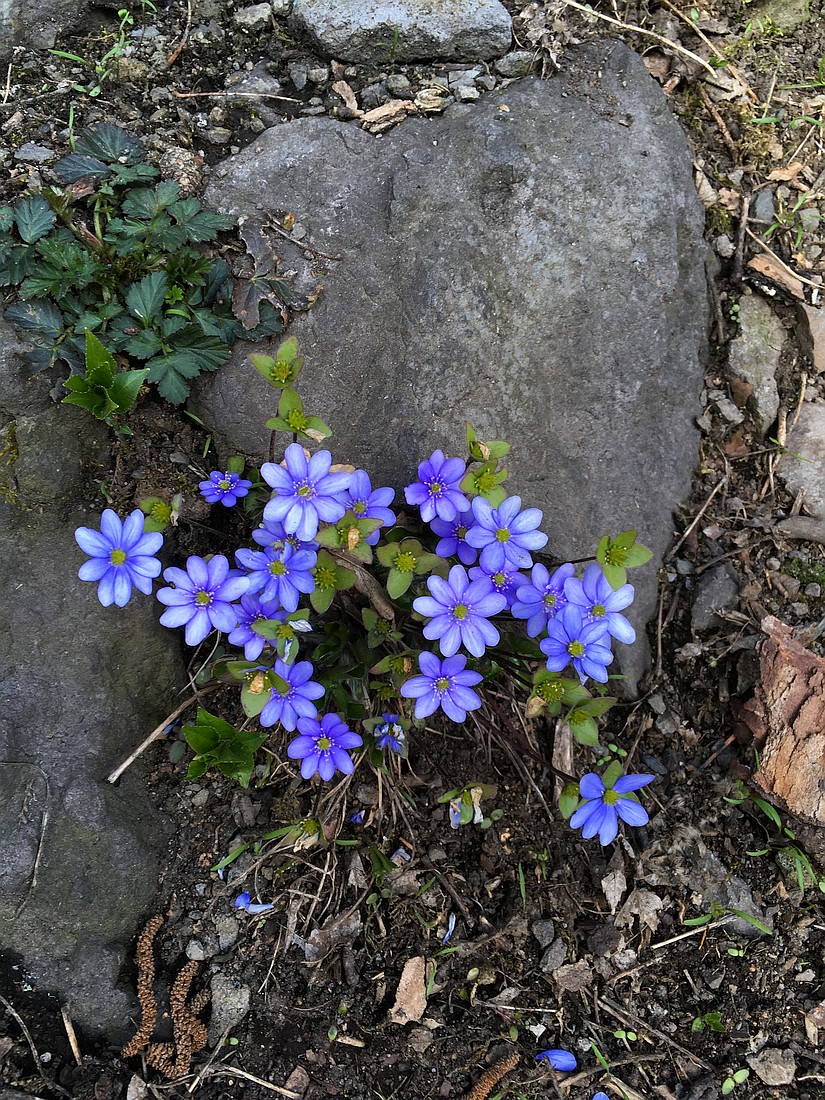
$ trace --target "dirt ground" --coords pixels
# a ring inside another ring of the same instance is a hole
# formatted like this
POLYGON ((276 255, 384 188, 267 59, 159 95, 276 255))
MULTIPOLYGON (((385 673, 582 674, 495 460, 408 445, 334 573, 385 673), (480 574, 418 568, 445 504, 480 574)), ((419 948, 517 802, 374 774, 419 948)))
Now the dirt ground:
MULTIPOLYGON (((825 1059, 818 1044, 825 1026, 823 835, 810 821, 783 813, 775 821, 753 799, 741 800, 756 763, 752 728, 741 715, 758 686, 765 615, 787 622, 819 657, 825 602, 825 554, 820 543, 785 539, 775 525, 799 509, 775 475, 784 433, 803 400, 825 400, 802 345, 791 343, 780 372, 781 420, 759 441, 748 418, 735 424, 714 392, 744 408, 748 395, 730 384, 725 367, 742 295, 761 294, 795 332, 797 302, 812 292, 788 282, 787 267, 815 285, 825 268, 822 214, 825 189, 825 19, 821 0, 810 0, 808 19, 785 28, 756 4, 729 0, 706 4, 596 4, 601 21, 561 2, 511 7, 519 47, 535 50, 549 79, 569 42, 613 32, 644 55, 691 142, 712 254, 709 271, 714 313, 701 453, 692 494, 679 513, 674 549, 660 573, 660 610, 648 633, 653 666, 637 697, 615 708, 602 738, 607 759, 624 746, 626 769, 656 774, 649 825, 608 848, 582 841, 559 819, 546 762, 562 759, 570 745, 552 723, 526 722, 507 682, 490 688, 486 705, 466 730, 430 728, 413 740, 409 764, 384 777, 366 768, 318 802, 314 793, 267 753, 248 792, 219 775, 187 783, 173 736, 147 753, 147 795, 174 824, 160 886, 155 965, 160 986, 169 986, 188 959, 198 963, 194 989, 211 989, 210 1042, 178 1080, 79 1037, 80 1066, 58 1009, 7 974, 1 989, 30 1031, 27 1043, 17 1019, 0 1011, 0 1079, 26 1096, 140 1100, 146 1096, 349 1098, 540 1097, 706 1100, 723 1095, 811 1100, 825 1094, 825 1059), (471 780, 497 788, 483 809, 503 811, 489 828, 450 829, 440 794, 471 780), (692 619, 703 574, 724 562, 735 571, 740 595, 698 632, 692 619), (263 834, 317 813, 328 833, 295 845, 263 834), (562 1075, 534 1059, 546 1047, 572 1050, 579 1069, 562 1075), (742 217, 765 190, 772 195, 775 228, 742 217), (259 917, 232 910, 232 900, 242 889, 275 908, 259 917), (764 252, 746 227, 775 253, 768 271, 747 266, 764 252), (244 843, 250 846, 218 872, 211 869, 244 843), (706 69, 684 51, 724 62, 706 69)), ((0 118, 6 145, 4 199, 17 194, 32 170, 12 155, 26 140, 66 149, 70 120, 75 130, 105 116, 140 134, 155 157, 170 147, 203 149, 204 169, 259 132, 262 114, 224 104, 225 76, 258 61, 262 49, 219 12, 201 37, 187 31, 186 4, 173 4, 150 17, 161 36, 145 40, 93 98, 65 87, 87 76, 59 58, 16 61, 0 118)), ((135 437, 114 447, 106 490, 124 507, 156 485, 193 494, 196 474, 157 455, 203 455, 205 437, 191 420, 148 396, 129 420, 135 437)), ((286 99, 268 104, 273 115, 298 115, 315 96, 327 111, 342 102, 327 90, 290 84, 289 64, 311 58, 302 44, 273 31, 267 52, 286 99)), ((182 554, 207 547, 209 509, 186 514, 176 536, 182 554)), ((112 13, 101 12, 94 33, 58 45, 85 58, 103 50, 113 34, 112 13)), ((435 80, 433 67, 395 65, 418 89, 435 80)), ((345 77, 358 96, 383 75, 353 68, 345 77)), ((171 1023, 161 994, 159 1039, 171 1039, 171 1023)), ((237 712, 237 696, 227 690, 225 715, 237 712)), ((137 983, 134 962, 123 980, 137 983)))

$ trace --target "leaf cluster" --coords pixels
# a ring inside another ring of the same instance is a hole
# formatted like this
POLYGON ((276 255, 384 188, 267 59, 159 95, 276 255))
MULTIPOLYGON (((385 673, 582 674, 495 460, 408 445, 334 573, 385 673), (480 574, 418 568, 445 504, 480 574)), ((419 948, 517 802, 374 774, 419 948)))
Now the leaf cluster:
POLYGON ((253 730, 242 731, 202 708, 198 708, 196 723, 184 726, 181 731, 195 755, 189 766, 187 779, 192 780, 201 776, 211 767, 216 767, 225 775, 236 780, 244 787, 248 787, 254 765, 254 755, 266 739, 268 734, 253 730))
POLYGON ((64 384, 71 392, 63 399, 63 403, 75 405, 86 409, 99 419, 110 423, 113 415, 123 414, 131 408, 148 373, 147 369, 118 372, 114 358, 88 328, 85 333, 86 347, 86 376, 71 375, 64 384))
POLYGON ((109 348, 144 364, 148 379, 170 403, 182 403, 195 376, 215 369, 228 358, 231 346, 239 339, 253 340, 283 331, 287 307, 307 308, 310 300, 293 294, 276 272, 277 261, 261 231, 253 239, 250 226, 244 227, 257 250, 254 262, 246 254, 236 264, 236 270, 203 250, 222 232, 235 228, 234 220, 204 209, 196 198, 182 196, 177 182, 158 179, 158 169, 145 162, 141 141, 111 123, 100 123, 78 136, 74 152, 56 162, 53 169, 59 185, 23 195, 13 206, 0 208, 0 287, 12 288, 18 299, 5 310, 5 319, 24 331, 31 348, 29 355, 34 374, 63 359, 75 374, 83 371, 87 329, 109 348), (255 287, 244 287, 247 267, 255 287))

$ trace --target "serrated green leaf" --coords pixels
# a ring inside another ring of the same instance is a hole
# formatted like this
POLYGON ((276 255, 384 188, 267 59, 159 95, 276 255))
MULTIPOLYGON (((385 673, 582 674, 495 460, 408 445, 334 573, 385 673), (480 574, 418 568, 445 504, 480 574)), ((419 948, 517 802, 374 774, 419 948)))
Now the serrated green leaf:
POLYGON ((165 272, 157 271, 146 276, 138 282, 134 283, 127 289, 125 297, 127 306, 132 314, 142 320, 147 326, 157 319, 162 309, 167 289, 167 278, 165 272))
POLYGON ((72 375, 62 384, 71 391, 61 402, 84 408, 97 418, 103 421, 118 409, 104 388, 90 385, 86 380, 77 375, 72 375))
POLYGON ((182 727, 182 732, 189 746, 199 755, 211 754, 214 749, 220 744, 221 736, 213 726, 205 724, 195 724, 182 727))
POLYGON ((128 340, 124 348, 128 354, 143 360, 149 359, 158 354, 162 347, 160 339, 152 329, 147 328, 128 340))
POLYGON ((101 178, 109 176, 112 170, 110 166, 95 157, 73 153, 59 159, 54 165, 52 169, 62 183, 71 184, 90 176, 97 178, 101 178))
POLYGON ((109 186, 126 186, 137 183, 147 183, 157 178, 160 174, 158 169, 152 165, 144 163, 139 163, 132 165, 115 164, 111 166, 111 173, 108 179, 109 186))
POLYGON ((5 232, 11 229, 13 223, 14 215, 12 208, 8 206, 0 207, 0 231, 5 232))
POLYGON ((37 241, 50 231, 56 222, 56 215, 42 196, 30 194, 22 197, 14 206, 14 214, 15 222, 19 235, 25 243, 31 244, 37 241))
POLYGON ((75 153, 93 157, 110 164, 117 162, 126 165, 136 164, 143 156, 143 148, 140 140, 113 123, 102 122, 85 129, 76 139, 74 149, 75 153))
POLYGON ((208 769, 209 765, 208 761, 201 757, 197 757, 190 762, 187 772, 186 779, 189 781, 195 780, 205 774, 208 769))
POLYGON ((110 398, 116 403, 118 413, 123 414, 131 409, 148 374, 148 369, 126 371, 118 373, 109 389, 110 398))
POLYGON ((89 385, 98 386, 107 391, 114 380, 116 368, 116 363, 112 355, 95 335, 92 331, 86 330, 85 335, 86 380, 89 385))
POLYGON ((211 212, 203 209, 196 198, 188 198, 174 203, 170 208, 171 215, 180 225, 185 232, 187 240, 194 243, 204 242, 213 240, 219 232, 233 229, 236 223, 234 219, 211 212))
MULTIPOLYGON (((174 181, 162 181, 153 187, 132 189, 124 199, 121 206, 122 213, 126 219, 135 219, 139 221, 150 221, 177 201, 179 197, 179 185, 174 181)), ((177 234, 175 239, 180 239, 181 235, 177 234)))
POLYGON ((63 335, 65 324, 63 316, 59 309, 51 302, 37 301, 28 301, 14 304, 6 309, 4 316, 6 320, 22 329, 41 333, 56 340, 63 335))

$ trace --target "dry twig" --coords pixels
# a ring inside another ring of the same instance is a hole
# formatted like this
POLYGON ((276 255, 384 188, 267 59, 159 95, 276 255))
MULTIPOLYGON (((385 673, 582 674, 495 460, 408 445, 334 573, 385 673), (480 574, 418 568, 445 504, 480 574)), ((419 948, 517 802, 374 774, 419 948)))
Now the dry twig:
POLYGON ((510 1071, 516 1067, 520 1060, 520 1055, 518 1051, 513 1051, 488 1069, 482 1074, 475 1085, 465 1095, 464 1100, 486 1100, 495 1087, 510 1071))

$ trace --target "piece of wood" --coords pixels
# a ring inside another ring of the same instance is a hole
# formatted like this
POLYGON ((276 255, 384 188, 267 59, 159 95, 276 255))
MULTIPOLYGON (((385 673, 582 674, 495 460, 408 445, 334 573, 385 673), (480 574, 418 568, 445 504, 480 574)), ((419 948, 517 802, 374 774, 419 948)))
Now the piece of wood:
POLYGON ((761 649, 761 676, 750 710, 750 725, 757 737, 762 733, 764 741, 753 783, 769 800, 774 801, 804 821, 821 826, 825 825, 825 661, 801 644, 788 626, 771 615, 760 624, 766 636, 761 649))

